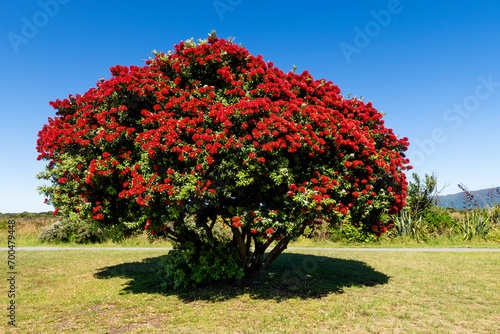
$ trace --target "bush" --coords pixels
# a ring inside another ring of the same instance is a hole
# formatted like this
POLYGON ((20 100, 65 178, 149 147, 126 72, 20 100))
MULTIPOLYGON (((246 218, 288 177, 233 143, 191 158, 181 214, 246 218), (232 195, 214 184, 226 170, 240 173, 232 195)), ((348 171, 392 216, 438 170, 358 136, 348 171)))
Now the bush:
POLYGON ((101 232, 93 228, 88 222, 75 220, 62 220, 54 223, 47 227, 43 227, 40 235, 39 240, 43 242, 73 242, 81 244, 86 243, 93 243, 102 241, 104 238, 101 232))
POLYGON ((187 243, 175 245, 173 250, 161 261, 161 268, 158 273, 164 283, 162 285, 162 289, 181 289, 195 286, 201 284, 207 284, 214 281, 221 280, 240 279, 245 275, 240 265, 240 260, 238 252, 232 247, 219 241, 218 243, 206 244, 197 247, 192 243, 187 243))
POLYGON ((345 222, 338 228, 332 229, 332 238, 331 236, 332 241, 337 241, 349 243, 364 243, 373 242, 377 240, 376 235, 366 233, 363 226, 356 226, 349 222, 345 222))
POLYGON ((0 229, 7 229, 8 223, 8 221, 6 220, 2 220, 0 223, 0 229))
POLYGON ((455 221, 447 210, 443 208, 435 206, 431 206, 423 211, 421 215, 425 223, 426 227, 428 233, 443 234, 452 229, 456 225, 456 221, 455 221))

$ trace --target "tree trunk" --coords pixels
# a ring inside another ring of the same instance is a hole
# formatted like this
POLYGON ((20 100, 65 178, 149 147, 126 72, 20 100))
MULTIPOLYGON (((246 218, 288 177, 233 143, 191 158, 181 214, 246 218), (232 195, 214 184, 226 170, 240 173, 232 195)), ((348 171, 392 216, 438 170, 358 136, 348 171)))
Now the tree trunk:
POLYGON ((269 243, 258 245, 257 244, 251 262, 245 271, 245 279, 250 280, 254 278, 264 270, 287 248, 288 244, 291 240, 291 237, 285 237, 274 247, 268 255, 264 259, 264 254, 269 245, 269 243))

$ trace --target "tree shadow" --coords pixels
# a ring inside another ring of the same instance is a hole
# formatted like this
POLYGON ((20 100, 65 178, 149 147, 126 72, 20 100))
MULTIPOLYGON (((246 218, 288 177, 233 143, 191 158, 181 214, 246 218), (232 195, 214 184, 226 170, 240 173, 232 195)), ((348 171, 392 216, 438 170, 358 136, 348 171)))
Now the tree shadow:
POLYGON ((385 284, 389 281, 389 276, 375 270, 364 262, 319 256, 299 254, 286 254, 281 255, 268 269, 253 280, 243 283, 230 281, 218 282, 187 290, 174 290, 164 291, 161 287, 161 278, 156 274, 160 266, 161 259, 167 255, 145 259, 140 262, 125 263, 99 269, 93 276, 98 279, 105 279, 117 277, 131 279, 124 288, 122 293, 149 293, 169 295, 174 295, 186 302, 199 300, 216 301, 231 299, 243 294, 249 294, 252 299, 273 299, 279 301, 291 298, 307 299, 324 297, 332 293, 337 294, 342 294, 345 288, 352 287, 373 286, 385 284))

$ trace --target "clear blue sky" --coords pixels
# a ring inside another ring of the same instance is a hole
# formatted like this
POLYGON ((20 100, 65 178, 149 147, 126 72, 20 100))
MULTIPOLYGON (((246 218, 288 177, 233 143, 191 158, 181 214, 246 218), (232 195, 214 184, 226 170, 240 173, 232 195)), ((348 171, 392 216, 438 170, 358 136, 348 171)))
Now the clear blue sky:
POLYGON ((459 192, 457 183, 462 182, 472 190, 500 186, 500 147, 499 143, 500 107, 500 4, 497 0, 479 1, 289 1, 212 0, 200 1, 102 1, 43 0, 39 1, 3 1, 0 7, 1 114, 0 133, 0 212, 47 211, 53 209, 45 204, 36 189, 40 184, 35 175, 44 169, 44 163, 36 160, 37 133, 55 112, 49 105, 49 101, 66 98, 70 94, 83 94, 102 77, 109 78, 109 67, 116 65, 142 65, 153 49, 166 52, 181 40, 205 38, 211 30, 216 30, 219 37, 234 37, 254 55, 260 54, 286 72, 297 66, 297 72, 307 70, 317 79, 326 78, 339 86, 343 94, 362 96, 386 115, 386 123, 397 135, 410 138, 409 156, 417 174, 436 173, 441 186, 447 185, 442 194, 459 192))

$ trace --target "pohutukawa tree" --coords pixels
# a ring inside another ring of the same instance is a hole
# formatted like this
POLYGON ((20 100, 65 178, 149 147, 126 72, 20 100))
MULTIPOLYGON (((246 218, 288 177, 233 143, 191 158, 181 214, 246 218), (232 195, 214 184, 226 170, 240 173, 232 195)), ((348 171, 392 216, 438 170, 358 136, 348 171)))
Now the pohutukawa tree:
POLYGON ((50 103, 58 112, 39 133, 38 145, 39 159, 48 160, 47 169, 38 176, 51 181, 51 185, 40 188, 51 204, 68 217, 93 220, 97 226, 113 229, 116 233, 145 228, 150 234, 170 238, 177 246, 177 255, 190 251, 183 270, 194 272, 205 261, 206 275, 197 276, 194 281, 255 275, 267 266, 285 250, 290 241, 301 235, 306 227, 327 224, 338 227, 347 221, 364 232, 379 235, 391 226, 381 220, 382 213, 396 213, 405 205, 407 185, 403 171, 409 167, 404 152, 409 144, 407 138, 399 139, 385 126, 380 113, 369 103, 340 95, 340 89, 329 81, 315 79, 306 71, 301 74, 285 73, 239 46, 212 33, 207 40, 182 42, 167 54, 154 52, 155 58, 147 61, 144 67, 112 66, 110 80, 101 79, 89 92, 50 103))

